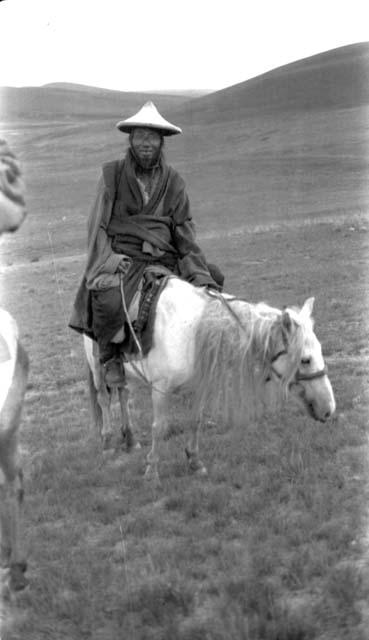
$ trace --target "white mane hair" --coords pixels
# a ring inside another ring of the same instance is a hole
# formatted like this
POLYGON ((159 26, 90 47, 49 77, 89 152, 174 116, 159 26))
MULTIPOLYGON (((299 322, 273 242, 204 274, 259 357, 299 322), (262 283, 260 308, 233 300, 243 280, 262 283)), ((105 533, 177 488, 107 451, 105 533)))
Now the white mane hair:
POLYGON ((259 415, 265 403, 265 383, 270 374, 273 357, 288 345, 287 365, 283 376, 280 381, 281 400, 286 399, 289 385, 297 370, 300 361, 306 332, 313 330, 311 318, 302 316, 297 309, 289 309, 282 312, 263 303, 253 304, 238 300, 226 303, 232 308, 233 314, 223 301, 218 298, 208 300, 195 336, 195 368, 190 387, 194 395, 194 412, 207 414, 219 420, 242 423, 259 415))

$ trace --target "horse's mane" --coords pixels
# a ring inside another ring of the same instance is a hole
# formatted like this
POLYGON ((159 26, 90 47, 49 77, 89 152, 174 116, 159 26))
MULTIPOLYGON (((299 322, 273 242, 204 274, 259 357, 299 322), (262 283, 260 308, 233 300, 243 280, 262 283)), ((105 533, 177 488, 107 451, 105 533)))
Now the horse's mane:
MULTIPOLYGON (((191 381, 191 389, 194 395, 194 412, 207 414, 217 419, 241 423, 248 419, 256 417, 263 409, 265 396, 265 382, 270 373, 271 361, 283 339, 282 312, 262 303, 254 305, 243 301, 228 302, 233 312, 220 299, 215 298, 208 301, 197 330, 195 340, 195 364, 194 375, 191 381)), ((296 372, 301 357, 304 331, 303 324, 294 322, 294 330, 289 338, 289 352, 288 367, 284 376, 281 380, 281 400, 287 396, 289 383, 296 372)))

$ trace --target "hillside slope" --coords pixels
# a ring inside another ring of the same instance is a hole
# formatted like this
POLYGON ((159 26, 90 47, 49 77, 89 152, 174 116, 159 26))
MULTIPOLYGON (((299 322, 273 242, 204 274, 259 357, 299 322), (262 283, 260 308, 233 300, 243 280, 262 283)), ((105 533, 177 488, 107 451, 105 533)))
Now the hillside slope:
POLYGON ((158 107, 164 109, 182 104, 188 98, 180 94, 149 94, 142 92, 127 92, 115 91, 65 83, 58 83, 39 87, 0 87, 0 117, 3 122, 18 120, 31 120, 37 122, 47 119, 67 121, 93 119, 127 117, 149 99, 154 100, 158 107))
POLYGON ((356 107, 369 104, 369 43, 358 43, 329 51, 277 68, 254 78, 184 104, 183 109, 175 109, 179 116, 183 113, 183 120, 187 122, 209 122, 237 120, 261 112, 265 114, 280 111, 307 111, 330 108, 334 109, 356 107))

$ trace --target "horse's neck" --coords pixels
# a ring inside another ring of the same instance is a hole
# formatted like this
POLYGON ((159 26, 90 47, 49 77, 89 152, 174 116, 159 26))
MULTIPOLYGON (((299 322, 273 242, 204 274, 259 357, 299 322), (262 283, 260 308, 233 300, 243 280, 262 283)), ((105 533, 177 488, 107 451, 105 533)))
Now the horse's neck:
POLYGON ((246 351, 258 352, 264 354, 264 358, 273 350, 278 339, 279 324, 277 321, 282 312, 262 302, 255 304, 241 300, 232 302, 232 307, 240 322, 244 329, 243 334, 239 334, 246 351))
POLYGON ((268 318, 272 321, 273 321, 282 313, 279 309, 272 307, 263 302, 261 302, 254 305, 255 311, 257 314, 264 318, 268 318))
POLYGON ((236 300, 231 302, 231 306, 234 311, 239 317, 242 322, 253 327, 260 325, 266 326, 269 325, 273 325, 282 312, 278 309, 274 308, 262 302, 255 304, 242 300, 236 300))

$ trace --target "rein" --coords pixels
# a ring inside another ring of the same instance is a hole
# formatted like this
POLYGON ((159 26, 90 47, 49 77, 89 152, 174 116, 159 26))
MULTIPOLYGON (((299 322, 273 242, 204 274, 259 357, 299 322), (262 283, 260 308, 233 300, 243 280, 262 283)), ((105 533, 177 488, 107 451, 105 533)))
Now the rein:
POLYGON ((221 294, 216 291, 207 289, 205 291, 209 297, 216 300, 220 300, 223 305, 228 310, 229 314, 233 317, 244 332, 247 332, 241 321, 239 317, 232 308, 229 302, 240 301, 247 302, 241 298, 233 297, 228 299, 224 298, 221 294))
POLYGON ((131 333, 139 352, 141 358, 143 357, 142 348, 129 317, 125 296, 124 289, 124 283, 123 285, 124 278, 123 274, 120 274, 120 289, 122 301, 123 309, 125 314, 125 318, 123 319, 127 321, 131 333))

